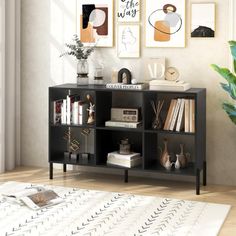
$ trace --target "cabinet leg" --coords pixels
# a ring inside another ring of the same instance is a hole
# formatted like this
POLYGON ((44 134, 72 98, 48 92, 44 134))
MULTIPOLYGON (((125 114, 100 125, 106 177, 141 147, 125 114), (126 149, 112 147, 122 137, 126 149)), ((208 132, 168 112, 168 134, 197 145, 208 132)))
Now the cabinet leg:
POLYGON ((67 165, 65 164, 63 164, 63 172, 66 172, 67 170, 67 165))
POLYGON ((203 166, 203 186, 206 186, 207 184, 207 165, 206 161, 204 161, 203 166))
POLYGON ((128 170, 124 170, 124 182, 127 183, 128 183, 128 170))
POLYGON ((53 179, 53 163, 49 163, 49 178, 52 179, 53 179))
POLYGON ((196 172, 196 195, 200 195, 200 169, 197 169, 196 172))

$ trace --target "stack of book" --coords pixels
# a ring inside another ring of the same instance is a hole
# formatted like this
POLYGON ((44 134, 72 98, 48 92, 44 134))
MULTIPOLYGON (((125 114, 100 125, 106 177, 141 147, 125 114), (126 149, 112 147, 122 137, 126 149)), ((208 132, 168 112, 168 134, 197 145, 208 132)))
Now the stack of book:
POLYGON ((185 91, 191 88, 191 84, 183 81, 176 81, 158 80, 153 80, 149 82, 149 89, 152 90, 170 91, 185 91))
POLYGON ((114 152, 108 153, 107 160, 107 164, 110 165, 120 166, 123 167, 130 168, 141 165, 142 163, 142 156, 141 158, 140 153, 134 153, 134 152, 129 154, 123 155, 118 153, 120 152, 116 151, 114 152))
POLYGON ((177 131, 191 132, 194 133, 195 131, 195 100, 193 99, 177 98, 179 99, 172 99, 170 104, 165 122, 164 126, 164 130, 177 131))
POLYGON ((53 102, 53 115, 52 113, 53 119, 53 123, 56 124, 64 124, 71 125, 69 124, 77 125, 81 125, 86 123, 87 121, 88 113, 87 108, 88 110, 88 104, 80 100, 80 97, 77 95, 68 95, 65 99, 61 99, 54 101, 53 102))

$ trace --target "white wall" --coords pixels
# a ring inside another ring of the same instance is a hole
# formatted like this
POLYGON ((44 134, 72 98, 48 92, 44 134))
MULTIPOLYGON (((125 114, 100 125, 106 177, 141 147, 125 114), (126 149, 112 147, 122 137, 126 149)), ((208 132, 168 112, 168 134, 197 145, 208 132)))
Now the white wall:
MULTIPOLYGON (((21 40, 22 52, 22 58, 21 111, 22 118, 21 127, 21 152, 22 164, 33 166, 47 166, 48 140, 48 87, 54 85, 63 83, 76 81, 76 62, 71 58, 59 58, 60 53, 63 51, 63 43, 69 41, 76 29, 76 0, 22 0, 22 36, 21 40)), ((229 51, 227 42, 229 33, 229 12, 228 1, 222 0, 215 1, 217 4, 216 37, 212 39, 192 39, 189 37, 190 33, 190 2, 187 0, 187 33, 187 44, 186 48, 170 48, 160 49, 162 48, 149 49, 142 46, 141 57, 138 59, 128 59, 126 60, 117 58, 115 48, 105 49, 97 49, 96 54, 92 57, 103 61, 106 68, 105 72, 107 82, 109 80, 112 68, 129 67, 133 73, 133 76, 139 79, 143 79, 143 64, 147 58, 154 57, 166 57, 168 65, 174 66, 178 68, 181 74, 182 79, 191 83, 193 87, 207 87, 207 150, 208 172, 209 181, 212 183, 236 185, 236 177, 235 173, 236 163, 235 152, 236 154, 236 127, 231 123, 221 107, 221 103, 224 99, 228 99, 227 95, 223 92, 219 85, 222 80, 209 66, 212 62, 224 66, 229 66, 230 62, 229 51)), ((143 16, 144 14, 144 4, 142 4, 142 32, 144 32, 143 16)), ((142 34, 142 41, 144 41, 144 34, 142 34)))

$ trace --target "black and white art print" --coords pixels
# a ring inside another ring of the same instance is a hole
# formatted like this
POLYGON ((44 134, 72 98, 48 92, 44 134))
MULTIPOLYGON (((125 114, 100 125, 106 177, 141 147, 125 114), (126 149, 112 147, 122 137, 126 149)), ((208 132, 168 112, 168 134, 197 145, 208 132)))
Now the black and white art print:
POLYGON ((139 25, 131 24, 120 24, 122 25, 118 25, 117 42, 117 51, 118 57, 123 58, 136 58, 140 56, 140 27, 139 25))
POLYGON ((192 14, 191 25, 191 36, 192 38, 196 37, 205 38, 211 37, 215 37, 215 3, 193 3, 192 6, 191 10, 192 14))
POLYGON ((117 0, 117 16, 118 22, 139 22, 140 18, 140 0, 117 0))

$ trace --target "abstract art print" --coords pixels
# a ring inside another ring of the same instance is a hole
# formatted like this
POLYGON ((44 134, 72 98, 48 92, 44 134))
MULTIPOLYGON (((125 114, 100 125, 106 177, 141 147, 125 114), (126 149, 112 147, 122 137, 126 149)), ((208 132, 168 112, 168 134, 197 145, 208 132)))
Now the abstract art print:
POLYGON ((113 47, 113 0, 77 0, 77 30, 80 40, 85 44, 95 44, 99 47, 113 47))
POLYGON ((117 51, 118 57, 123 58, 136 58, 140 56, 140 27, 139 25, 129 24, 131 25, 121 24, 123 25, 118 25, 117 40, 117 51))
POLYGON ((117 16, 118 22, 139 22, 140 18, 140 0, 117 0, 117 16))
POLYGON ((192 3, 192 7, 191 10, 192 14, 191 25, 191 37, 215 37, 215 3, 192 3))
POLYGON ((146 26, 146 47, 185 47, 185 0, 146 0, 146 14, 145 18, 146 26))

